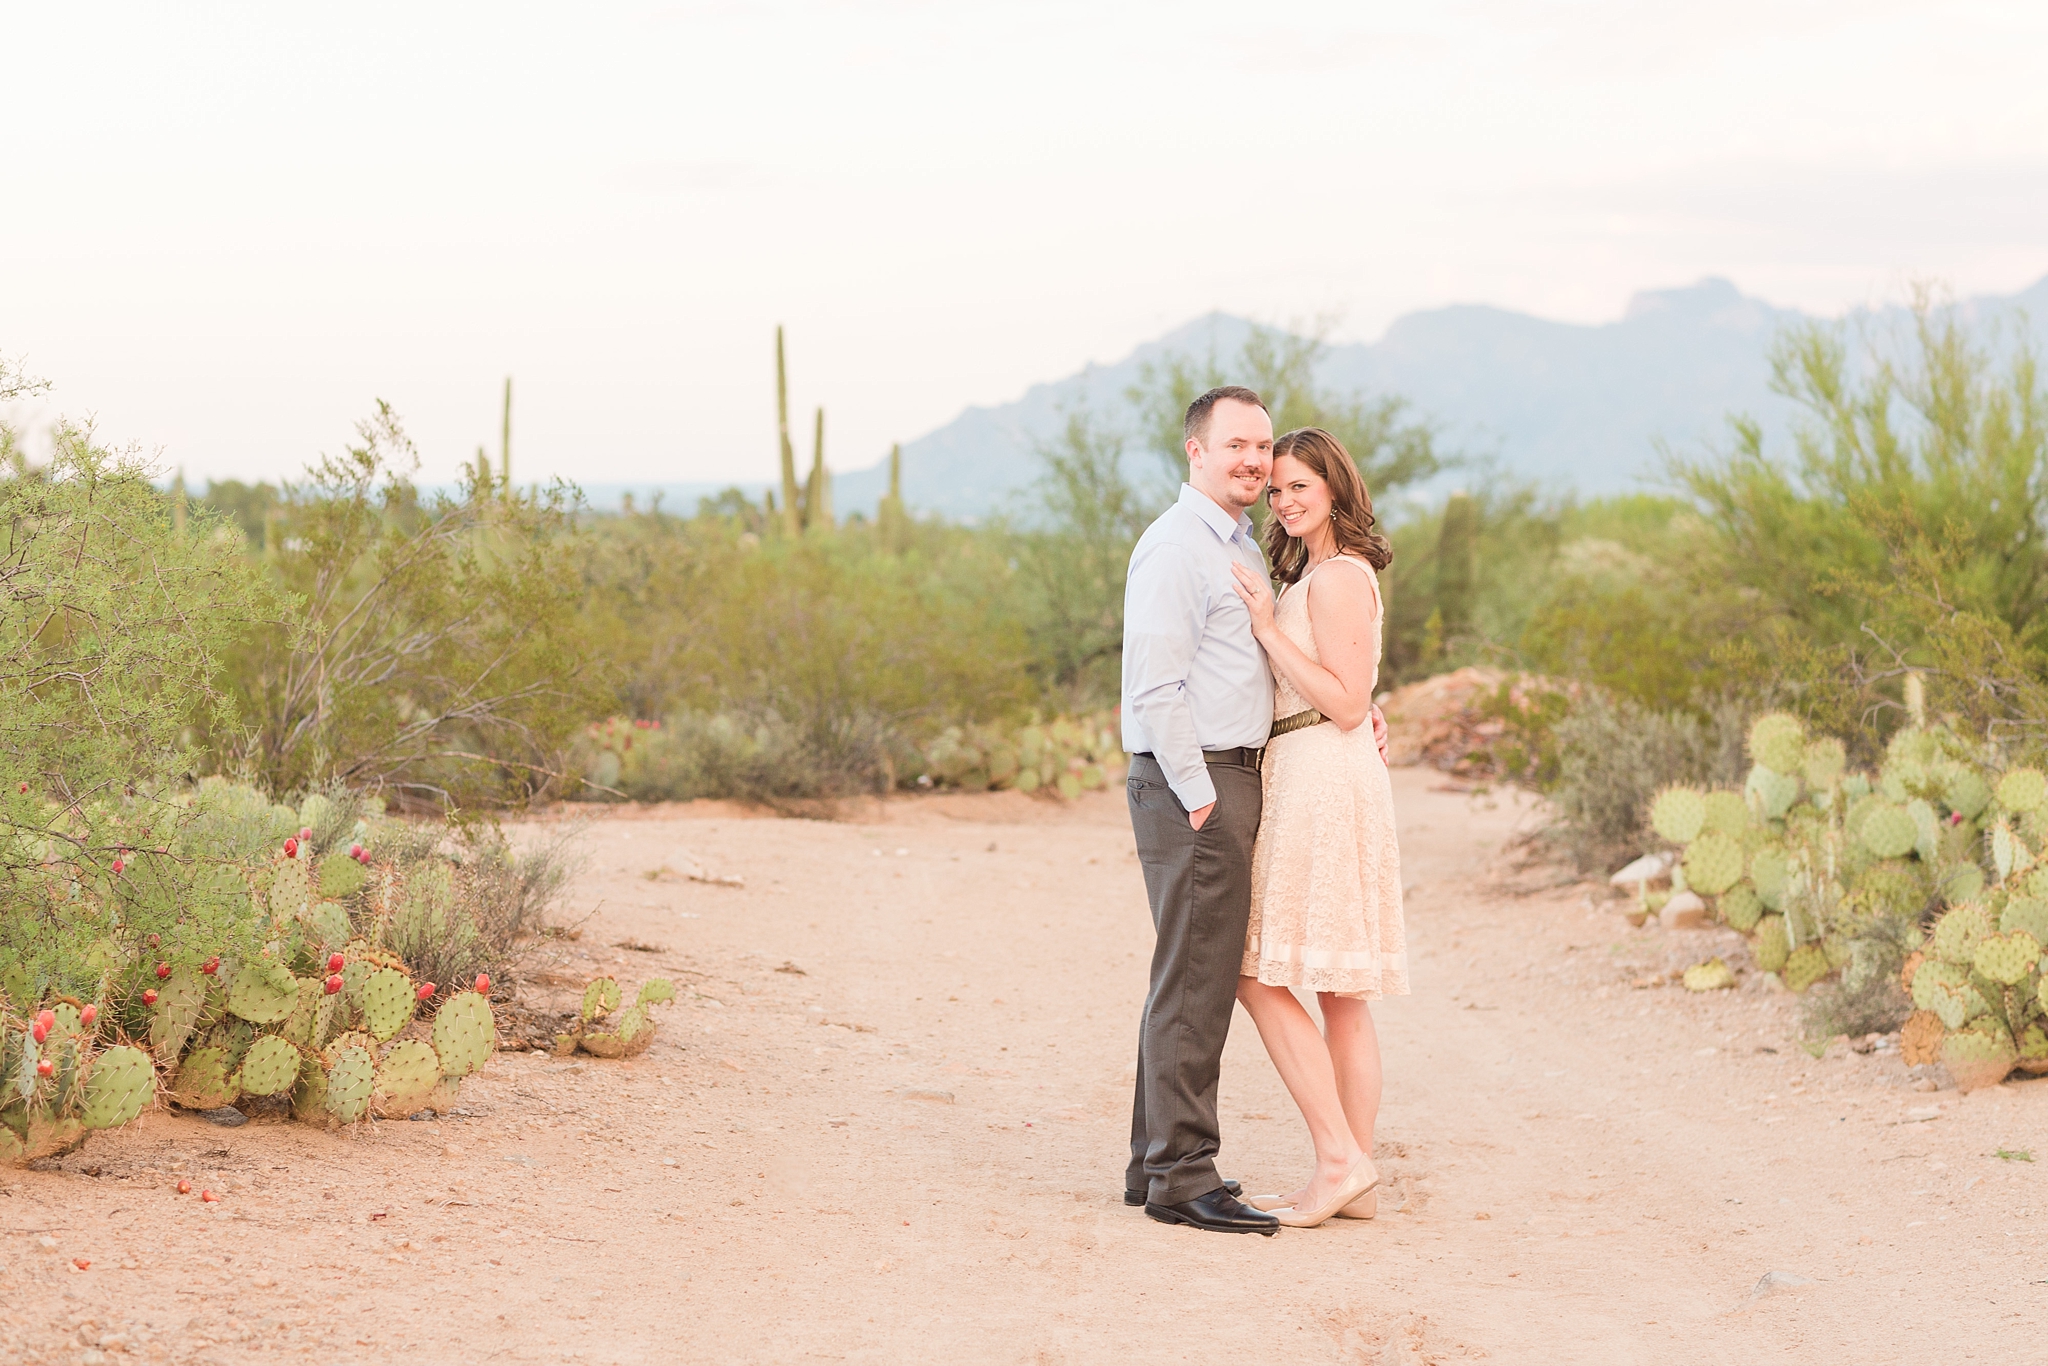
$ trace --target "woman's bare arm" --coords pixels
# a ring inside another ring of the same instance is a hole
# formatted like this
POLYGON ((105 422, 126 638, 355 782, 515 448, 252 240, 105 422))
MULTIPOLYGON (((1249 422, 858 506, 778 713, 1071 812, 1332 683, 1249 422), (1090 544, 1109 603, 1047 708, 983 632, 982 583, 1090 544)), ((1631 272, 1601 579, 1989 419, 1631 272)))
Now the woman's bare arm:
POLYGON ((1242 566, 1233 565, 1237 591, 1250 610, 1255 635, 1274 666, 1314 708, 1346 732, 1366 722, 1372 710, 1371 686, 1376 665, 1372 639, 1379 609, 1374 588, 1361 570, 1343 567, 1317 577, 1309 588, 1308 611, 1321 663, 1312 660, 1276 626, 1270 585, 1242 566))

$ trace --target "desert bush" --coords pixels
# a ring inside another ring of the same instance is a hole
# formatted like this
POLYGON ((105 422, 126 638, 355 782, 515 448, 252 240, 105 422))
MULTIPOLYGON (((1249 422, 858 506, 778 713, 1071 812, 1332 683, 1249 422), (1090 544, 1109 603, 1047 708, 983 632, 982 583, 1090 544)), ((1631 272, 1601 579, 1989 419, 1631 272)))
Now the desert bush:
POLYGON ((1608 871, 1645 851, 1649 800, 1661 788, 1674 783, 1724 784, 1741 781, 1747 708, 1733 699, 1716 699, 1697 711, 1656 711, 1627 697, 1618 698, 1596 690, 1587 692, 1552 731, 1558 756, 1555 781, 1547 789, 1556 815, 1541 837, 1545 845, 1583 871, 1608 871))
POLYGON ((586 779, 585 795, 648 801, 675 801, 718 798, 775 804, 887 792, 896 784, 896 752, 907 749, 887 725, 865 714, 837 718, 837 724, 806 731, 770 709, 750 712, 681 712, 662 722, 615 717, 588 727, 577 748, 576 769, 586 779))
POLYGON ((337 781, 435 807, 527 799, 553 790, 568 738, 601 697, 597 659, 587 647, 579 614, 581 545, 571 517, 575 497, 561 484, 539 494, 497 487, 473 470, 459 496, 423 496, 410 480, 416 460, 395 415, 382 404, 342 455, 323 457, 280 493, 260 562, 271 580, 295 600, 288 621, 243 637, 230 670, 245 730, 214 727, 207 736, 224 761, 277 792, 337 781))

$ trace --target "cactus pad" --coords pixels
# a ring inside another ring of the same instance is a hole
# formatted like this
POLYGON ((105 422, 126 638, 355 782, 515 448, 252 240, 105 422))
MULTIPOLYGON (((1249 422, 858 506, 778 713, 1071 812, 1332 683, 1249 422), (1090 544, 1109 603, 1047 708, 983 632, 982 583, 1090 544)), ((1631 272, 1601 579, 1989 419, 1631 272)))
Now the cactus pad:
POLYGON ((239 1076, 231 1070, 228 1049, 209 1046, 194 1049, 185 1056, 175 1075, 171 1091, 172 1099, 186 1108, 205 1110, 230 1105, 240 1094, 239 1076))
POLYGON ((666 979, 650 979, 643 983, 636 997, 636 1004, 645 1005, 672 1003, 675 998, 675 992, 672 982, 666 979))
POLYGON ((1804 761, 1806 746, 1802 723, 1796 718, 1784 712, 1774 712, 1758 717, 1751 727, 1748 736, 1749 752, 1753 761, 1781 775, 1796 773, 1804 761))
POLYGON ((412 1019, 415 1003, 413 984, 408 976, 392 968, 379 968, 369 974, 355 997, 355 1003, 362 1016, 365 1028, 380 1042, 392 1038, 412 1019))
POLYGON ((324 1110, 342 1123, 353 1123, 367 1114, 375 1080, 375 1066, 370 1053, 362 1047, 344 1046, 332 1050, 326 1077, 324 1110))
POLYGON ((1829 737, 1825 737, 1809 743, 1804 752, 1801 774, 1810 787, 1823 791, 1829 789, 1841 776, 1846 766, 1846 754, 1842 741, 1829 737))
POLYGON ((2008 900, 1999 920, 1998 929, 2003 932, 2025 931, 2044 944, 2048 944, 2048 901, 2029 896, 2014 896, 2008 900))
POLYGON ((310 880, 305 862, 297 859, 280 860, 273 866, 268 899, 269 910, 273 915, 289 918, 304 915, 311 900, 310 880))
POLYGON ((360 892, 368 881, 368 872, 359 862, 344 851, 337 850, 328 854, 319 864, 317 889, 320 897, 332 900, 347 898, 360 892))
POLYGON ((1718 832, 1729 835, 1739 835, 1752 825, 1749 808, 1742 794, 1731 790, 1710 792, 1705 799, 1704 833, 1718 832))
POLYGON ((228 994, 228 1009, 235 1015, 254 1024, 271 1024, 287 1019, 299 1001, 298 981, 286 967, 267 959, 257 959, 244 964, 237 973, 228 994))
POLYGON ((1717 908, 1723 921, 1732 928, 1745 933, 1752 931, 1762 916, 1763 905, 1753 885, 1742 881, 1719 898, 1717 908))
POLYGON ((312 1029, 307 1044, 314 1048, 324 1048, 332 1041, 346 1020, 345 998, 340 994, 328 995, 323 989, 315 1006, 312 1029))
POLYGON ((1684 858, 1687 887, 1706 895, 1721 895, 1741 879, 1744 869, 1744 858, 1740 845, 1726 834, 1708 833, 1702 835, 1689 846, 1684 858))
POLYGON ((1901 1027, 1899 1044, 1902 1061, 1910 1067, 1930 1064, 1938 1060, 1941 1041, 1945 1031, 1940 1017, 1931 1011, 1922 1009, 1911 1014, 1901 1027))
POLYGON ((432 1047, 416 1039, 399 1042, 388 1051, 376 1071, 375 1087, 379 1112, 392 1117, 402 1117, 421 1109, 441 1079, 441 1063, 432 1047))
POLYGON ((1783 969, 1790 952, 1790 946, 1782 915, 1773 914, 1762 917, 1757 926, 1752 946, 1753 953, 1760 971, 1778 972, 1783 969))
POLYGON ((207 979, 192 966, 178 969, 157 988, 159 995, 151 1020, 150 1043, 158 1062, 168 1065, 179 1057, 204 1005, 207 979))
POLYGON ((311 1042, 319 1005, 324 996, 321 981, 313 978, 298 979, 297 1001, 279 1029, 279 1035, 295 1045, 308 1046, 311 1042))
POLYGON ((1990 916, 1980 903, 1964 903, 1953 907, 1937 922, 1927 950, 1935 957, 1948 962, 1967 965, 1973 963, 1977 945, 1992 932, 1990 916))
POLYGON ((104 1050, 94 1060, 85 1085, 84 1104, 77 1117, 86 1129, 112 1128, 131 1122, 149 1103, 155 1091, 155 1071, 150 1056, 139 1048, 123 1045, 104 1050))
POLYGON ((319 1123, 331 1118, 327 1109, 327 1069, 317 1057, 307 1056, 302 1059, 300 1074, 292 1092, 291 1101, 294 1116, 302 1121, 319 1123))
POLYGON ((1659 836, 1673 844, 1686 845, 1699 837, 1706 819, 1705 795, 1696 788, 1675 785, 1660 792, 1652 804, 1650 816, 1652 827, 1659 836))
POLYGON ((1702 992, 1735 987, 1736 982, 1733 972, 1721 958, 1715 957, 1702 963, 1686 969, 1683 975, 1683 984, 1689 991, 1702 992))
POLYGON ((2041 944, 2027 931, 2015 931, 2009 934, 1995 934, 1982 939, 1974 949, 1973 962, 1977 971, 1991 981, 2008 986, 2020 983, 2041 957, 2041 944))
POLYGON ((309 909, 306 919, 313 928, 322 945, 331 949, 338 948, 348 942, 353 932, 345 909, 332 900, 322 900, 309 909))
POLYGON ((1976 1027, 1952 1032, 1942 1040, 1940 1057, 1960 1091, 1966 1092, 1997 1084, 2007 1076, 2017 1060, 2017 1051, 2012 1042, 2001 1030, 1976 1027))
POLYGON ((261 1097, 275 1095, 291 1088, 298 1078, 301 1058, 300 1051, 282 1037, 272 1035, 257 1039, 243 1059, 241 1069, 241 1084, 244 1094, 261 1097))
POLYGON ((1832 968, 1822 947, 1816 943, 1806 943, 1790 951, 1782 973, 1785 984, 1795 992, 1802 992, 1829 974, 1832 968))
POLYGON ((2034 812, 2048 804, 2048 779, 2038 770, 2030 768, 2016 768, 2007 772, 1998 782, 1995 792, 1999 804, 2007 810, 2021 812, 2034 812))
POLYGON ((594 978, 586 987, 581 1008, 581 1019, 586 1022, 600 1019, 618 1008, 622 998, 619 986, 615 979, 608 976, 594 978))
POLYGON ((1751 880, 1760 899, 1767 908, 1778 909, 1781 905, 1784 891, 1789 875, 1790 861, 1782 847, 1775 845, 1766 845, 1755 853, 1751 861, 1751 880))
POLYGON ((1870 852, 1881 858, 1896 858, 1913 851, 1919 837, 1919 832, 1912 817, 1901 807, 1887 803, 1872 808, 1863 816, 1858 831, 1859 840, 1870 852))
POLYGON ((1911 990, 1912 1003, 1919 1009, 1933 1012, 1948 1029, 1958 1029, 1971 1017, 1982 1012, 1982 999, 1968 980, 1967 968, 1937 958, 1924 961, 1914 973, 1911 990))
POLYGON ((634 1056, 645 1051, 653 1042, 656 1030, 647 1005, 637 1004, 622 1013, 615 1030, 584 1034, 578 1041, 584 1050, 596 1056, 610 1058, 634 1056))
POLYGON ((1990 787, 1975 769, 1959 764, 1944 774, 1942 800, 1947 807, 1969 819, 1976 818, 1990 802, 1992 794, 1990 787))
POLYGON ((1798 778, 1784 775, 1759 765, 1752 769, 1745 784, 1745 797, 1754 802, 1756 808, 1767 821, 1782 819, 1799 797, 1800 787, 1798 778))
POLYGON ((466 1076, 480 1069, 495 1050, 497 1041, 495 1023, 488 1001, 479 992, 458 992, 444 1003, 435 1017, 432 1028, 433 1047, 440 1060, 441 1074, 450 1077, 466 1076))

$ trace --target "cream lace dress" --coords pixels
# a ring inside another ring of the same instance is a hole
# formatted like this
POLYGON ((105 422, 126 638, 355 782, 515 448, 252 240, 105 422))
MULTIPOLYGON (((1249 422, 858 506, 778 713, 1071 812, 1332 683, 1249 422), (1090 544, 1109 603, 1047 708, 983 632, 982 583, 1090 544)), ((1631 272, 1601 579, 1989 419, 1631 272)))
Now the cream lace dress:
MULTIPOLYGON (((1241 972, 1266 983, 1366 999, 1408 994, 1399 861, 1390 779, 1368 722, 1347 733, 1330 721, 1276 736, 1268 746, 1263 767, 1264 809, 1254 851, 1251 912, 1241 972)), ((1370 582, 1375 608, 1373 631, 1374 688, 1382 649, 1384 615, 1376 575, 1365 561, 1345 554, 1326 560, 1281 593, 1276 609, 1276 625, 1312 659, 1320 662, 1311 629, 1307 595, 1317 573, 1364 573, 1370 582)), ((1275 719, 1310 709, 1310 704, 1276 671, 1275 719)))

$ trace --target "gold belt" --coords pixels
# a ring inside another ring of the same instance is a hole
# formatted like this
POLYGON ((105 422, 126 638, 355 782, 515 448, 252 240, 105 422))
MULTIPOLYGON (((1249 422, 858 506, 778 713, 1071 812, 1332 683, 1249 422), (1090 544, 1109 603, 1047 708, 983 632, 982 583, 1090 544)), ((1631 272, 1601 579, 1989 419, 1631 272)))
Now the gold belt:
POLYGON ((1318 711, 1310 709, 1277 720, 1273 723, 1270 733, 1270 738, 1277 738, 1290 732, 1310 727, 1324 722, 1329 719, 1318 711))

